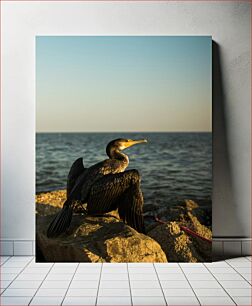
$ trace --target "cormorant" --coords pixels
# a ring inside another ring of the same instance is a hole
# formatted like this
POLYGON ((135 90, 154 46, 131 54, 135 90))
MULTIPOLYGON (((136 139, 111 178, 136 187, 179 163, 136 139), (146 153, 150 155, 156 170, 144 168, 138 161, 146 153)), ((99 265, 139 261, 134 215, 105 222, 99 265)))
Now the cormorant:
POLYGON ((88 168, 84 168, 82 157, 78 159, 72 164, 68 175, 67 186, 67 199, 64 204, 62 209, 54 218, 48 228, 47 233, 47 237, 55 237, 66 231, 70 225, 74 206, 76 202, 87 203, 87 214, 101 214, 106 213, 118 208, 119 215, 124 222, 138 231, 144 233, 143 206, 143 196, 140 187, 140 176, 138 170, 129 170, 125 171, 129 163, 129 159, 127 155, 121 152, 125 149, 136 144, 148 142, 144 140, 120 139, 112 140, 106 147, 106 152, 109 158, 88 168))

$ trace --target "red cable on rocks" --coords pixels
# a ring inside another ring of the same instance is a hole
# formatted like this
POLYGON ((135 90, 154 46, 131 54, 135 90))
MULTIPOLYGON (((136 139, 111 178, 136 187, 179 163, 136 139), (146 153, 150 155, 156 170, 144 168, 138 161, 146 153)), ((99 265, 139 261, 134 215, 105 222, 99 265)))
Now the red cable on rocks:
MULTIPOLYGON (((192 235, 190 236, 196 237, 206 242, 211 244, 212 242, 212 240, 206 238, 202 236, 201 236, 195 232, 184 226, 179 225, 181 230, 185 231, 186 233, 192 235)), ((162 224, 166 224, 168 222, 163 221, 156 217, 154 217, 155 221, 156 221, 162 224)))
POLYGON ((191 235, 195 237, 199 238, 204 241, 211 244, 212 242, 212 240, 206 238, 201 236, 195 232, 184 226, 180 226, 181 230, 182 230, 191 235))

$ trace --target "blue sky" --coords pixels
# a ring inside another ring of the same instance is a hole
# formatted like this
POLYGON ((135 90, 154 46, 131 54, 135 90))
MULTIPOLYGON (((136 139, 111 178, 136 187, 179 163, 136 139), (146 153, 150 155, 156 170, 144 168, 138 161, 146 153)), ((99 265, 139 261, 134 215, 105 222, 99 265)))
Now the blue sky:
POLYGON ((212 103, 212 77, 211 73, 212 61, 212 42, 210 36, 82 36, 37 36, 36 41, 36 128, 38 132, 62 132, 151 131, 211 131, 212 103))

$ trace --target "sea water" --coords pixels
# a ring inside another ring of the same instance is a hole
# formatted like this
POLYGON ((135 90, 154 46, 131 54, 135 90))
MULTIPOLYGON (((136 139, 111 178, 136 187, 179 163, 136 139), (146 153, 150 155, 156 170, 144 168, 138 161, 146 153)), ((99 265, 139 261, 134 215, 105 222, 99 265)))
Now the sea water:
POLYGON ((148 143, 140 144, 127 149, 123 152, 129 156, 130 163, 128 169, 137 169, 141 175, 141 186, 144 196, 145 204, 157 204, 162 206, 173 205, 184 199, 192 199, 204 204, 200 205, 210 205, 211 201, 212 187, 212 133, 198 133, 193 133, 37 133, 36 138, 36 193, 41 192, 65 188, 66 186, 68 172, 73 162, 79 157, 83 157, 84 166, 88 167, 107 158, 106 153, 106 144, 115 138, 147 139, 148 143))

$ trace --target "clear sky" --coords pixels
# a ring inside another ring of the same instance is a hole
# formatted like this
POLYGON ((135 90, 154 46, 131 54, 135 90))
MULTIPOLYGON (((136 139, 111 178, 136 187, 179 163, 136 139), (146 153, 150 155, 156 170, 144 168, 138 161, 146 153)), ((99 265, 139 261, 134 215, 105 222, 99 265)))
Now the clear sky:
POLYGON ((37 36, 36 41, 36 127, 38 132, 66 132, 147 131, 211 131, 212 113, 212 41, 210 36, 81 36, 37 36))

